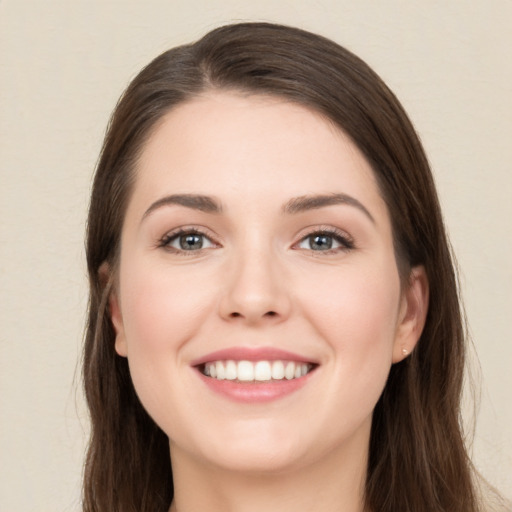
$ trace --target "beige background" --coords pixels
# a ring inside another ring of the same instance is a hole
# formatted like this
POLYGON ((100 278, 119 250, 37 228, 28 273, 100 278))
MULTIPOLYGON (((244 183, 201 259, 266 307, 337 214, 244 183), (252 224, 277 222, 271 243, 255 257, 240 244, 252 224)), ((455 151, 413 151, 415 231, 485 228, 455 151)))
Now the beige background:
POLYGON ((219 24, 237 20, 267 20, 296 25, 329 36, 364 58, 380 73, 403 102, 422 137, 433 166, 454 248, 459 256, 468 317, 481 365, 482 399, 474 449, 477 466, 510 497, 512 493, 512 290, 512 4, 511 0, 423 1, 174 0, 156 1, 0 0, 0 463, 0 510, 10 512, 79 510, 80 477, 87 422, 76 369, 87 297, 83 248, 84 223, 91 177, 109 113, 129 79, 149 60, 168 47, 193 40, 219 24))

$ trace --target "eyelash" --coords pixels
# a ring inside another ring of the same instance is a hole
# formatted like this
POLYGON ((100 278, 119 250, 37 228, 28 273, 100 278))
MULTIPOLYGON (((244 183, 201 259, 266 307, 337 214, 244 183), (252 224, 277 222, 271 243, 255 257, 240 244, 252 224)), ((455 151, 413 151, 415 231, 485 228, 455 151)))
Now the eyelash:
POLYGON ((355 248, 354 240, 344 231, 331 227, 318 227, 314 229, 302 236, 300 240, 292 247, 295 247, 313 237, 318 236, 325 236, 331 238, 340 245, 339 246, 331 249, 322 250, 304 249, 316 255, 330 255, 342 252, 347 252, 355 248))
POLYGON ((157 246, 175 254, 185 256, 197 255, 210 248, 201 248, 193 250, 188 250, 176 248, 170 245, 173 241, 178 240, 181 236, 186 235, 192 236, 195 235, 207 240, 211 243, 213 247, 220 245, 213 240, 211 236, 207 235, 203 230, 193 227, 184 227, 172 232, 168 233, 161 238, 158 243, 157 246))
MULTIPOLYGON (((300 251, 299 245, 315 236, 323 236, 331 238, 340 246, 324 250, 304 249, 311 253, 318 253, 318 255, 328 255, 335 254, 339 252, 347 252, 355 248, 354 240, 345 232, 335 228, 329 227, 320 227, 312 230, 301 237, 299 241, 291 247, 300 251)), ((211 236, 206 234, 203 230, 193 227, 185 227, 166 234, 158 242, 157 246, 175 254, 186 256, 197 255, 212 247, 185 250, 173 247, 170 244, 184 235, 192 236, 196 235, 204 239, 208 240, 213 247, 220 245, 213 240, 211 236)))

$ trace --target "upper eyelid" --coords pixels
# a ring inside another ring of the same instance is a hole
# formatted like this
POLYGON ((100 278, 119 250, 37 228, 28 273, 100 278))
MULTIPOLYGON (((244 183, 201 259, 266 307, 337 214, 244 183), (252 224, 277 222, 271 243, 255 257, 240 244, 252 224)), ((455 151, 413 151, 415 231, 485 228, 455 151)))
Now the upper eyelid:
POLYGON ((194 225, 183 225, 185 226, 180 226, 169 230, 165 232, 162 238, 173 237, 185 233, 193 233, 202 235, 208 238, 212 238, 217 240, 221 237, 218 236, 209 229, 204 226, 194 225))
MULTIPOLYGON (((353 245, 355 244, 354 238, 345 230, 331 225, 313 225, 301 229, 293 238, 292 246, 295 246, 309 236, 318 233, 324 233, 336 237, 338 237, 353 245)), ((221 237, 204 226, 191 224, 177 227, 173 229, 166 231, 164 235, 159 238, 158 242, 161 243, 165 241, 169 241, 185 233, 194 233, 206 237, 213 243, 220 246, 224 243, 221 237)))
POLYGON ((158 247, 164 247, 181 235, 189 233, 203 236, 209 240, 213 245, 218 246, 222 246, 222 242, 221 242, 219 237, 214 234, 208 229, 203 226, 191 225, 185 225, 187 226, 182 226, 166 231, 165 234, 158 238, 156 245, 158 247))
POLYGON ((318 233, 326 233, 332 235, 336 235, 352 242, 354 241, 353 235, 351 237, 350 233, 343 229, 331 226, 325 225, 321 225, 319 226, 312 226, 305 228, 301 229, 296 236, 299 241, 313 234, 318 233))
MULTIPOLYGON (((292 244, 292 248, 296 248, 300 244, 309 237, 315 234, 326 234, 336 239, 340 239, 338 243, 342 244, 341 250, 351 250, 356 248, 355 240, 351 235, 344 230, 330 226, 319 227, 311 227, 310 230, 297 236, 297 240, 292 244)), ((332 253, 333 251, 337 252, 340 248, 336 248, 323 251, 313 251, 316 252, 326 254, 332 253)))

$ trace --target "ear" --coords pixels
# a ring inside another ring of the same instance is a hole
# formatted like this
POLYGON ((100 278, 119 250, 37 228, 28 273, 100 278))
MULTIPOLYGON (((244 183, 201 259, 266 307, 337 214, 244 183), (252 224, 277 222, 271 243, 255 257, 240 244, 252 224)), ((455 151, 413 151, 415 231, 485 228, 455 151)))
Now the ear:
POLYGON ((113 327, 116 335, 115 340, 115 349, 118 355, 125 357, 127 357, 127 347, 121 310, 118 294, 114 281, 113 271, 108 263, 104 262, 100 267, 99 272, 100 276, 100 280, 104 286, 108 289, 108 309, 113 327))
POLYGON ((429 284, 425 269, 422 265, 412 269, 409 278, 407 288, 403 290, 402 295, 395 340, 393 351, 393 363, 401 361, 407 357, 414 349, 420 337, 424 327, 428 310, 429 300, 429 284))

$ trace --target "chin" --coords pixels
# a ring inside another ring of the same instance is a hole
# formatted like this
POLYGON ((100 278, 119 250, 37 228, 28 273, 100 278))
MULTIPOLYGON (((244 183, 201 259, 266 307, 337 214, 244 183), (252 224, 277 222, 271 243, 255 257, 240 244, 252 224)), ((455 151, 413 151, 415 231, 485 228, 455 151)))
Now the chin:
POLYGON ((246 445, 240 449, 231 447, 223 453, 222 457, 213 457, 209 460, 211 464, 222 470, 255 475, 260 474, 269 475, 288 472, 298 469, 305 465, 304 459, 295 451, 291 452, 287 449, 269 449, 269 446, 264 449, 260 446, 246 445))
POLYGON ((250 421, 236 422, 221 428, 217 425, 197 431, 190 437, 191 431, 186 438, 177 435, 171 442, 171 459, 174 450, 175 454, 187 452, 196 460, 211 467, 226 471, 249 473, 276 473, 290 471, 303 465, 304 457, 312 447, 304 438, 304 433, 300 434, 299 428, 290 434, 290 428, 281 424, 276 425, 274 421, 254 420, 250 421))
POLYGON ((299 424, 292 425, 288 422, 281 424, 261 420, 245 422, 219 431, 217 436, 213 431, 204 432, 199 454, 196 450, 196 455, 207 464, 222 470, 250 474, 274 474, 292 472, 314 463, 325 457, 334 450, 337 444, 344 441, 337 439, 330 439, 326 436, 319 435, 311 424, 306 421, 302 422, 307 430, 301 429, 299 424))

